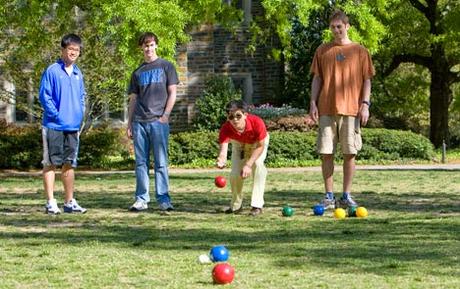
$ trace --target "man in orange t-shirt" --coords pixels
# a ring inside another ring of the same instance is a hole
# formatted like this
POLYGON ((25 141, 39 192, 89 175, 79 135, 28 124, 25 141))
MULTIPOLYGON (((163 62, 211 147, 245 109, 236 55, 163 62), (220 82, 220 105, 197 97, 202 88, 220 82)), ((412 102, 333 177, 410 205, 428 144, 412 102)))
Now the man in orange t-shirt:
POLYGON ((322 159, 322 172, 325 185, 326 197, 321 203, 326 209, 333 209, 337 206, 343 207, 358 206, 351 196, 352 181, 355 170, 355 157, 362 145, 360 125, 366 125, 369 115, 371 84, 371 78, 375 74, 371 58, 366 48, 350 40, 347 33, 350 26, 347 15, 341 11, 335 11, 330 19, 330 28, 334 36, 334 42, 322 44, 316 51, 311 67, 311 73, 314 74, 311 91, 311 97, 309 118, 319 125, 317 149, 322 159), (338 142, 340 142, 344 160, 343 167, 343 195, 336 203, 333 190, 334 154, 338 142))

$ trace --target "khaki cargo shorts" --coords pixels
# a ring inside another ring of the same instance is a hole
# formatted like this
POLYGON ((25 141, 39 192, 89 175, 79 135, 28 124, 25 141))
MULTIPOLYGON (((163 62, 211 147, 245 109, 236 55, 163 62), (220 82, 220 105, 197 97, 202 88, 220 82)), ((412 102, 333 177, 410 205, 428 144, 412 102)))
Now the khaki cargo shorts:
POLYGON ((362 148, 362 141, 360 125, 360 121, 358 117, 340 115, 334 116, 325 115, 320 117, 319 122, 319 129, 317 141, 317 150, 319 154, 335 154, 337 143, 341 144, 342 153, 356 155, 358 151, 362 148))

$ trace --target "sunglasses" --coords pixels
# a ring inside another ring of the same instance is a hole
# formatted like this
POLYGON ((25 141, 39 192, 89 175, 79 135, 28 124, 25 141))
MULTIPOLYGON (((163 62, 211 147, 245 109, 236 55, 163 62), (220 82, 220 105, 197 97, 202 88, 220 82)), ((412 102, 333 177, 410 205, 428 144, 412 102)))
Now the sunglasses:
POLYGON ((243 114, 239 112, 236 113, 227 115, 229 116, 226 118, 230 121, 235 120, 233 119, 237 120, 240 120, 243 116, 243 114))

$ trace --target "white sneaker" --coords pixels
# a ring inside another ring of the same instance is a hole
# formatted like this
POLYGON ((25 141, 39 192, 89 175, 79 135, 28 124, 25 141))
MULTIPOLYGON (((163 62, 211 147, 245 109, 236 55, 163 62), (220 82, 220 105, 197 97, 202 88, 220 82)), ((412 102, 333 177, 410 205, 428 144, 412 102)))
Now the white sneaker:
POLYGON ((55 199, 51 199, 53 200, 48 200, 48 201, 45 207, 46 213, 52 215, 60 214, 61 212, 59 208, 55 199))
POLYGON ((147 210, 148 208, 147 202, 140 200, 136 200, 134 204, 129 208, 129 211, 135 211, 135 212, 147 210))
POLYGON ((336 200, 335 198, 331 199, 327 198, 325 198, 317 205, 319 205, 323 206, 325 210, 332 209, 333 211, 336 207, 336 200))
POLYGON ((338 206, 342 208, 346 209, 350 207, 358 207, 358 204, 353 200, 351 196, 346 197, 348 198, 341 197, 338 201, 338 206))

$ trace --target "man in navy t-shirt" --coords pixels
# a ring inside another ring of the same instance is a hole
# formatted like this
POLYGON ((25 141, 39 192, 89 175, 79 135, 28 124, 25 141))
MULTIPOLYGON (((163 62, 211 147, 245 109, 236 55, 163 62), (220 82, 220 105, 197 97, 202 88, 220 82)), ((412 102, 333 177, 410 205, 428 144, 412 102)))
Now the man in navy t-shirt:
POLYGON ((129 99, 127 136, 133 139, 136 163, 136 187, 134 204, 130 207, 130 211, 142 211, 147 209, 150 201, 149 184, 150 153, 153 149, 155 182, 156 200, 162 213, 166 214, 174 209, 169 194, 168 155, 169 125, 169 117, 176 100, 176 89, 179 82, 175 68, 172 63, 157 56, 156 50, 158 43, 158 39, 156 35, 150 32, 145 32, 139 39, 138 43, 144 53, 144 62, 132 73, 131 80, 128 90, 129 99))

